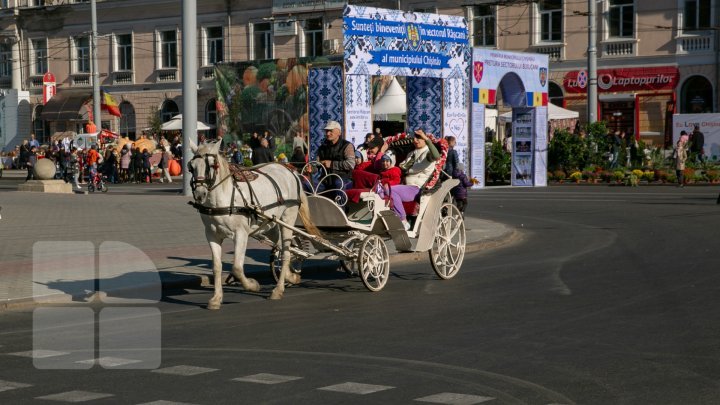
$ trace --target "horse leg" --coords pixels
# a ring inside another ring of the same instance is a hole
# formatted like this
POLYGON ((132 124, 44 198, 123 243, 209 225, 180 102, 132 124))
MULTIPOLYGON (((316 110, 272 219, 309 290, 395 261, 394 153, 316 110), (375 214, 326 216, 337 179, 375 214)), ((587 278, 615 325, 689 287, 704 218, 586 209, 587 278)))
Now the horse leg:
POLYGON ((282 266, 276 287, 273 289, 271 294, 269 298, 272 300, 278 300, 282 298, 284 293, 285 287, 285 279, 288 272, 289 266, 289 255, 290 239, 286 238, 284 230, 283 228, 281 241, 283 248, 282 262, 282 266))
POLYGON ((222 277, 222 240, 211 239, 209 237, 208 239, 212 254, 212 262, 214 282, 214 296, 209 300, 207 308, 211 310, 216 310, 220 309, 223 299, 223 293, 221 275, 222 277))
POLYGON ((247 244, 247 238, 248 240, 247 232, 241 233, 240 231, 236 232, 234 240, 235 244, 234 261, 233 263, 232 274, 235 279, 239 280, 243 287, 246 291, 257 292, 261 290, 258 282, 255 279, 246 277, 244 273, 244 261, 247 244))

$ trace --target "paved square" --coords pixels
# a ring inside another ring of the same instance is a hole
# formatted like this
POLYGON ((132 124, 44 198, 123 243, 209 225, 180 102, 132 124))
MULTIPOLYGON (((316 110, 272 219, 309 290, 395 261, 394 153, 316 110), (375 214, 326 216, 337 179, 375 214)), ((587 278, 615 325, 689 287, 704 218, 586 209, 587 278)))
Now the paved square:
POLYGON ((300 379, 303 377, 291 376, 277 375, 275 374, 261 373, 248 376, 233 379, 233 381, 250 382, 252 383, 267 384, 269 385, 283 383, 300 379))
POLYGON ((175 366, 159 369, 153 370, 151 371, 155 373, 175 375, 186 376, 193 376, 210 372, 218 371, 218 369, 201 367, 192 366, 184 365, 175 366))
POLYGON ((163 400, 160 400, 156 401, 139 404, 137 405, 195 405, 195 404, 180 402, 176 402, 163 400))
POLYGON ((0 380, 0 392, 21 388, 31 387, 33 385, 27 384, 8 381, 0 380))
POLYGON ((112 357, 101 357, 97 359, 91 359, 79 361, 75 363, 82 364, 92 364, 90 365, 98 364, 103 367, 107 368, 112 367, 116 367, 143 362, 140 360, 131 359, 127 359, 112 357))
POLYGON ((69 402, 73 403, 90 401, 105 398, 112 397, 114 394, 99 393, 95 392, 81 391, 70 391, 62 393, 54 394, 35 398, 38 399, 49 400, 63 402, 69 402))
POLYGON ((441 393, 421 398, 415 399, 415 401, 439 404, 456 405, 473 405, 493 400, 496 398, 454 393, 441 393))
POLYGON ((377 385, 366 384, 351 382, 348 382, 340 384, 319 388, 317 389, 321 390, 330 391, 354 394, 364 395, 386 390, 396 388, 391 386, 377 385))

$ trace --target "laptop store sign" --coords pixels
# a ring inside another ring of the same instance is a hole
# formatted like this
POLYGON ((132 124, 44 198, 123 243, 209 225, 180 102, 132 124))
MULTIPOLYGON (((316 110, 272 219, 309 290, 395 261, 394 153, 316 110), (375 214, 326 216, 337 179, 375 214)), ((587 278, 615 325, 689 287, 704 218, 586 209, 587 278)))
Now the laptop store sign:
MULTIPOLYGON (((654 67, 648 68, 604 69, 598 70, 598 92, 623 92, 645 90, 653 91, 662 90, 674 90, 678 84, 679 78, 679 72, 677 67, 654 67)), ((565 76, 563 83, 565 90, 570 93, 586 93, 589 82, 589 77, 586 70, 568 72, 565 76)))

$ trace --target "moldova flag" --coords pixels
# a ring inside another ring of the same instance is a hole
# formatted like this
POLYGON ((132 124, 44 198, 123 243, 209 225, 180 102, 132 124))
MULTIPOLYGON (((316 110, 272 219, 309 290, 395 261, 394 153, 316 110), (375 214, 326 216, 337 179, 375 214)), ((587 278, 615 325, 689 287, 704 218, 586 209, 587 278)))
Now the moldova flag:
POLYGON ((122 116, 119 108, 119 104, 115 100, 109 93, 103 91, 101 97, 101 109, 107 111, 111 115, 118 117, 122 116))

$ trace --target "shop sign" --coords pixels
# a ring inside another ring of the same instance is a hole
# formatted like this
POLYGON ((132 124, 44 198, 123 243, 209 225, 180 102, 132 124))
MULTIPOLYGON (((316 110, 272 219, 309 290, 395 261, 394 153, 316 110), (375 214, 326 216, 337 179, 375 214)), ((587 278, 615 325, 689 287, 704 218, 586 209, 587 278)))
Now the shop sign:
POLYGON ((56 81, 55 77, 52 73, 48 72, 43 76, 43 104, 46 104, 56 93, 56 81))
MULTIPOLYGON (((643 90, 648 90, 652 91, 661 90, 672 90, 676 88, 679 80, 679 70, 675 67, 657 67, 653 68, 598 69, 598 92, 623 92, 643 90)), ((589 82, 589 76, 585 70, 568 72, 565 76, 563 83, 565 90, 570 93, 586 93, 589 82)))

